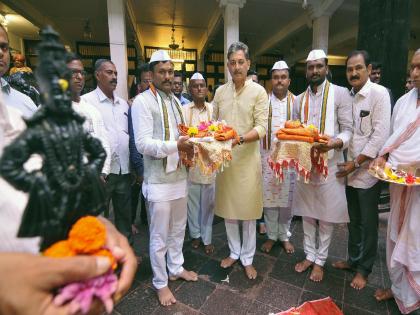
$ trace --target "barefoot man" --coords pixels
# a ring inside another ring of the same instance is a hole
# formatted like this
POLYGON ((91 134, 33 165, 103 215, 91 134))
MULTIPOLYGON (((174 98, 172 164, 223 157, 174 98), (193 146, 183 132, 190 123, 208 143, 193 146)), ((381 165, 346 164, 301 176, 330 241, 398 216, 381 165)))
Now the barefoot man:
POLYGON ((328 152, 328 176, 325 181, 318 173, 312 172, 311 177, 311 182, 308 184, 298 181, 295 186, 295 193, 292 207, 294 214, 302 216, 302 220, 304 235, 304 250, 307 258, 295 265, 296 272, 303 272, 312 266, 312 271, 309 279, 316 282, 323 281, 323 267, 326 261, 332 236, 334 223, 345 223, 349 221, 348 217, 345 190, 345 183, 343 178, 336 178, 337 164, 344 161, 342 150, 347 147, 352 134, 352 110, 350 94, 346 88, 331 84, 326 78, 328 67, 328 59, 323 50, 312 50, 308 56, 306 66, 306 77, 309 83, 307 90, 296 98, 294 105, 294 117, 306 124, 314 124, 321 133, 332 136, 327 144, 318 144, 316 149, 322 152, 328 152), (318 249, 316 245, 316 236, 317 228, 319 232, 318 239, 318 249))
MULTIPOLYGON (((408 314, 420 308, 420 231, 419 227, 420 217, 420 186, 406 186, 395 184, 390 184, 390 193, 391 197, 390 204, 391 209, 388 222, 387 241, 387 265, 392 285, 391 288, 377 290, 375 296, 379 301, 394 297, 402 314, 408 314)), ((387 160, 391 166, 409 169, 413 172, 417 169, 416 175, 419 176, 420 162, 420 151, 419 147, 420 139, 420 49, 418 49, 412 57, 411 66, 411 74, 415 87, 399 99, 394 108, 391 125, 391 135, 380 153, 380 157, 375 160, 373 166, 383 166, 387 160)))
POLYGON ((368 53, 362 50, 355 50, 348 55, 346 66, 346 74, 349 83, 352 87, 351 94, 353 101, 353 136, 350 142, 346 163, 339 164, 339 170, 337 177, 347 177, 346 195, 350 222, 348 226, 349 233, 348 240, 348 260, 333 263, 333 267, 340 269, 347 269, 355 271, 355 275, 349 286, 359 290, 366 286, 368 276, 371 272, 377 255, 378 231, 378 206, 381 187, 379 181, 368 173, 368 163, 377 156, 389 135, 391 108, 390 97, 386 88, 370 81, 369 76, 371 69, 370 59, 368 53))
POLYGON ((152 83, 149 89, 138 95, 135 99, 132 106, 133 127, 135 142, 137 149, 144 157, 144 179, 142 189, 144 195, 148 202, 150 242, 150 257, 153 273, 153 285, 157 289, 159 301, 164 306, 168 306, 177 302, 168 285, 168 268, 170 281, 181 278, 187 281, 197 281, 197 274, 182 267, 184 260, 182 250, 187 218, 187 174, 185 168, 180 163, 178 152, 182 151, 191 154, 193 149, 191 144, 185 142, 189 137, 179 137, 177 125, 184 122, 181 105, 178 100, 171 91, 171 87, 174 74, 174 66, 167 52, 163 50, 158 50, 152 54, 150 61, 150 69, 152 73, 152 83))
POLYGON ((239 258, 244 267, 246 275, 249 279, 257 278, 257 272, 252 265, 256 247, 256 220, 262 216, 263 201, 261 156, 260 158, 259 141, 266 133, 268 110, 268 97, 263 87, 247 78, 247 72, 250 66, 248 46, 240 42, 235 42, 229 47, 227 57, 228 61, 227 65, 232 78, 229 82, 218 88, 213 101, 214 111, 213 117, 217 120, 224 120, 237 131, 239 137, 233 141, 232 160, 229 167, 225 168, 223 172, 219 173, 216 178, 216 198, 215 213, 225 219, 225 223, 230 252, 230 256, 222 260, 221 267, 226 268, 231 267, 239 258), (239 223, 242 223, 242 246, 240 234, 239 223))
POLYGON ((294 184, 292 176, 285 176, 283 183, 279 186, 278 182, 268 164, 267 160, 270 154, 273 137, 278 129, 284 126, 285 121, 292 119, 293 109, 293 104, 295 97, 288 89, 290 84, 289 68, 285 61, 282 60, 275 63, 270 71, 272 87, 272 92, 269 97, 269 104, 268 127, 266 136, 263 140, 261 153, 264 185, 264 218, 267 229, 267 239, 260 248, 262 252, 269 253, 277 241, 280 241, 286 253, 291 254, 295 251, 292 244, 289 240, 290 234, 289 230, 291 218, 291 204, 294 184))

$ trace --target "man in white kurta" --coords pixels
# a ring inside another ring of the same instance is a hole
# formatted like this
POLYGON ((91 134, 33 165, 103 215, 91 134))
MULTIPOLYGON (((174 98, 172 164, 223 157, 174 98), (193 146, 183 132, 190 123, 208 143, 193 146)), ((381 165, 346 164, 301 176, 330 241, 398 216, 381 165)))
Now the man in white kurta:
POLYGON ((328 152, 328 176, 326 180, 316 172, 312 171, 310 183, 296 182, 294 199, 292 207, 294 215, 302 216, 304 236, 304 250, 307 258, 295 265, 296 272, 303 272, 312 266, 310 280, 318 282, 323 279, 323 267, 326 261, 332 236, 334 223, 345 223, 349 222, 345 191, 345 182, 343 178, 336 178, 337 164, 345 161, 342 150, 347 147, 352 134, 352 107, 349 92, 346 88, 334 85, 325 79, 328 70, 326 54, 321 50, 313 50, 308 55, 306 67, 306 76, 309 83, 307 90, 296 98, 294 105, 294 117, 306 124, 313 124, 323 133, 332 137, 327 144, 318 144, 316 149, 322 152, 328 152), (317 227, 319 232, 318 237, 318 249, 316 245, 317 227))
POLYGON ((277 241, 281 242, 286 252, 290 254, 294 252, 294 248, 288 239, 291 235, 289 230, 291 219, 291 206, 294 184, 291 173, 286 176, 283 183, 279 184, 268 164, 268 160, 275 137, 275 132, 280 128, 284 127, 284 123, 292 118, 293 110, 293 104, 295 96, 288 90, 290 83, 289 69, 285 61, 278 61, 273 66, 270 72, 273 92, 269 95, 269 104, 268 127, 266 135, 262 142, 261 154, 264 185, 264 217, 267 230, 267 241, 261 246, 261 250, 268 254, 277 241))
MULTIPOLYGON (((204 250, 206 254, 211 254, 214 250, 212 243, 212 226, 214 215, 215 181, 215 174, 209 175, 202 175, 198 167, 194 167, 189 169, 188 182, 188 226, 193 248, 197 248, 201 245, 200 238, 204 245, 204 250)), ((213 108, 211 104, 205 101, 207 93, 206 83, 203 76, 199 73, 195 73, 190 79, 189 88, 190 95, 194 101, 182 107, 185 120, 186 126, 197 126, 202 122, 208 122, 212 120, 213 108)))
POLYGON ((188 281, 197 281, 197 274, 183 268, 184 259, 182 251, 187 218, 187 175, 185 167, 181 166, 178 151, 186 151, 191 154, 192 144, 185 143, 188 137, 179 137, 177 126, 184 122, 181 105, 177 99, 171 91, 171 85, 174 73, 173 64, 166 51, 158 50, 151 57, 150 63, 153 79, 149 89, 136 96, 132 106, 133 128, 136 148, 144 156, 144 179, 142 189, 148 203, 150 243, 150 257, 153 273, 153 286, 157 289, 159 301, 164 306, 168 306, 177 302, 168 285, 168 268, 170 280, 182 278, 188 281))
POLYGON ((266 133, 268 113, 268 95, 262 86, 247 79, 247 72, 250 66, 248 47, 240 42, 235 42, 228 48, 228 69, 233 79, 217 89, 213 102, 214 110, 213 117, 217 120, 224 120, 237 131, 239 138, 233 140, 232 160, 229 167, 225 168, 223 172, 219 173, 216 178, 216 198, 215 213, 225 219, 225 223, 230 252, 230 256, 222 260, 221 267, 226 268, 231 267, 239 258, 244 267, 246 275, 249 279, 257 278, 257 272, 252 264, 256 246, 256 219, 261 218, 263 203, 261 159, 259 147, 259 141, 266 133), (242 222, 242 245, 239 227, 242 222))
MULTIPOLYGON (((390 184, 390 204, 391 210, 388 223, 387 240, 387 265, 392 285, 390 289, 380 289, 374 294, 379 301, 394 297, 402 314, 408 314, 420 308, 420 233, 419 229, 420 215, 420 186, 407 186, 395 184, 390 184)), ((378 166, 383 167, 386 161, 390 166, 409 170, 419 177, 420 161, 420 92, 420 49, 418 49, 412 58, 411 67, 411 73, 415 87, 397 101, 392 115, 391 128, 391 135, 384 145, 379 158, 375 160, 373 167, 378 166)))

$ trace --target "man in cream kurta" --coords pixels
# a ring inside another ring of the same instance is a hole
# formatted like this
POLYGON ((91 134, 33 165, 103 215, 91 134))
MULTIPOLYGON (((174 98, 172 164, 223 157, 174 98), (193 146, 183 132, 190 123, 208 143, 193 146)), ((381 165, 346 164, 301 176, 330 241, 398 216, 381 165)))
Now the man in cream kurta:
MULTIPOLYGON (((402 314, 417 314, 416 310, 420 309, 420 233, 419 229, 420 215, 420 186, 407 186, 396 184, 390 184, 390 210, 387 235, 387 265, 392 285, 390 289, 378 289, 375 295, 378 300, 383 300, 394 297, 402 314)), ((419 146, 420 138, 420 50, 418 49, 413 56, 411 63, 411 74, 415 87, 398 100, 393 110, 391 125, 391 134, 380 153, 380 157, 375 160, 373 167, 377 166, 383 168, 386 161, 390 166, 405 169, 414 173, 417 168, 416 176, 419 176, 420 162, 420 151, 419 146)))
POLYGON ((352 101, 346 88, 334 85, 326 80, 326 74, 328 70, 326 54, 321 50, 313 50, 308 54, 306 69, 306 76, 309 83, 307 90, 296 98, 294 105, 294 119, 300 119, 303 123, 316 125, 320 132, 332 136, 327 144, 318 144, 317 149, 323 152, 328 152, 328 176, 326 180, 314 171, 311 175, 311 182, 307 184, 297 181, 295 188, 295 193, 292 207, 294 215, 302 216, 304 235, 304 249, 307 258, 295 266, 296 272, 303 272, 313 265, 310 280, 318 282, 323 279, 323 267, 328 255, 328 250, 332 236, 334 223, 345 223, 349 222, 345 191, 345 182, 343 178, 336 178, 337 164, 343 162, 344 158, 342 150, 346 148, 352 135, 352 101), (317 219, 319 227, 319 245, 316 249, 316 241, 317 219))
MULTIPOLYGON (((197 249, 200 245, 200 238, 204 245, 205 254, 212 254, 215 247, 211 244, 212 240, 212 225, 214 216, 215 174, 209 175, 202 175, 198 167, 194 167, 189 169, 188 184, 188 223, 190 236, 192 239, 192 247, 197 249)), ((189 126, 198 126, 200 122, 209 122, 212 118, 213 108, 210 103, 205 102, 205 98, 207 94, 207 90, 206 83, 203 76, 199 73, 195 73, 190 79, 189 87, 189 91, 194 101, 182 107, 186 125, 189 126)))
POLYGON ((148 203, 150 243, 150 257, 153 273, 153 285, 157 289, 159 301, 164 306, 168 306, 177 302, 168 285, 168 279, 167 268, 171 281, 180 278, 189 281, 197 281, 197 274, 186 270, 182 267, 184 260, 182 250, 187 218, 187 176, 185 167, 181 166, 178 152, 183 151, 192 154, 192 145, 185 142, 189 137, 179 137, 177 126, 184 122, 181 105, 171 91, 171 85, 174 73, 173 64, 167 52, 163 50, 158 50, 151 55, 150 66, 153 79, 149 89, 136 96, 132 106, 133 128, 136 148, 144 156, 144 179, 142 189, 148 203))
POLYGON ((294 185, 293 174, 291 173, 286 176, 282 184, 279 184, 273 172, 269 166, 268 161, 275 136, 275 132, 280 128, 284 127, 284 121, 292 119, 293 109, 293 104, 295 97, 288 89, 290 84, 289 69, 285 61, 278 61, 273 66, 270 72, 273 91, 269 96, 270 97, 267 136, 263 139, 261 152, 264 187, 264 217, 267 230, 267 241, 260 247, 263 252, 269 253, 274 245, 277 241, 281 242, 286 252, 290 254, 294 252, 294 247, 289 241, 290 234, 289 230, 291 219, 291 205, 294 185))
POLYGON ((250 65, 248 47, 239 41, 229 46, 228 55, 228 66, 232 79, 227 83, 217 89, 213 102, 215 120, 224 120, 237 131, 240 139, 233 140, 232 160, 230 166, 216 176, 216 200, 215 213, 225 219, 226 228, 230 251, 230 255, 220 263, 223 268, 231 267, 239 258, 249 279, 255 279, 258 274, 252 265, 256 242, 256 224, 255 220, 261 217, 263 204, 263 191, 261 161, 259 146, 259 140, 266 134, 268 111, 268 98, 264 88, 250 80, 246 80, 247 72, 250 65), (242 247, 240 242, 239 225, 242 221, 242 247))

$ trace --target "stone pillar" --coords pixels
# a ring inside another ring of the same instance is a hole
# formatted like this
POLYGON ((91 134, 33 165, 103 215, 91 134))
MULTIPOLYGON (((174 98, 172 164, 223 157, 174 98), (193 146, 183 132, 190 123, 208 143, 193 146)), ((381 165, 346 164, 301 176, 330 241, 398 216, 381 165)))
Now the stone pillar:
POLYGON ((225 71, 225 83, 231 78, 229 72, 227 68, 227 52, 230 45, 234 42, 239 41, 239 9, 243 7, 246 1, 247 0, 220 0, 220 5, 223 9, 224 31, 224 39, 225 71))
POLYGON ((329 21, 330 17, 327 15, 323 15, 319 17, 318 17, 313 20, 313 32, 312 49, 323 49, 326 54, 328 54, 328 49, 329 27, 329 21))
POLYGON ((368 51, 372 61, 380 62, 382 65, 382 73, 381 84, 391 89, 395 100, 401 96, 404 92, 404 88, 407 68, 408 56, 410 24, 412 5, 412 0, 364 0, 360 2, 359 15, 358 48, 363 49, 368 51))
POLYGON ((116 67, 118 74, 118 83, 116 90, 117 95, 126 100, 128 99, 128 88, 127 84, 128 80, 128 72, 127 47, 125 17, 125 0, 107 0, 108 23, 109 29, 110 57, 116 67))

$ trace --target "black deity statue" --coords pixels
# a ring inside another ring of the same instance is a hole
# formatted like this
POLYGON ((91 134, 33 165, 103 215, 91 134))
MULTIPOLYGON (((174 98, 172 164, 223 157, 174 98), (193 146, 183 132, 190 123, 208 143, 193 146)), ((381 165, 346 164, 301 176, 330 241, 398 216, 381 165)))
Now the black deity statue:
POLYGON ((71 73, 67 68, 65 60, 66 52, 64 47, 58 40, 58 35, 51 27, 47 27, 41 32, 42 40, 39 46, 39 55, 40 61, 36 72, 36 76, 41 94, 41 105, 38 110, 31 118, 26 120, 27 128, 14 142, 4 149, 3 155, 0 161, 0 175, 16 188, 29 193, 29 200, 24 212, 21 224, 18 233, 18 237, 28 237, 41 236, 43 240, 41 250, 57 241, 65 238, 71 226, 76 220, 85 215, 98 215, 105 205, 105 191, 100 176, 106 154, 99 140, 92 137, 83 130, 82 124, 84 119, 72 109, 71 93, 69 89, 69 82, 71 78, 71 73), (23 166, 34 153, 42 157, 42 169, 28 172, 23 166))

